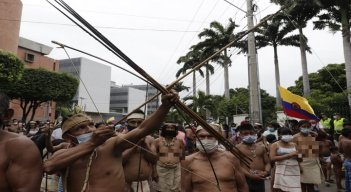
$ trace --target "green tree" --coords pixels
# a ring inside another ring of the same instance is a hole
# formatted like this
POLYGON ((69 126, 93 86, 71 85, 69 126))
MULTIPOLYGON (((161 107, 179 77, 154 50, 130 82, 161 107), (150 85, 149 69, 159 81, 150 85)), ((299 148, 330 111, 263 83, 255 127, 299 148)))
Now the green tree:
MULTIPOLYGON (((216 21, 211 22, 210 24, 210 28, 206 28, 201 32, 198 35, 200 39, 203 38, 205 39, 199 43, 200 48, 201 47, 209 47, 212 51, 217 51, 222 48, 229 43, 234 40, 235 36, 234 34, 234 30, 237 26, 233 20, 229 18, 229 22, 227 26, 224 26, 220 23, 216 21)), ((228 56, 227 49, 225 49, 222 55, 224 57, 217 57, 218 59, 214 61, 220 64, 221 64, 224 69, 224 84, 225 94, 224 94, 226 98, 229 98, 229 75, 228 68, 231 64, 231 60, 228 56)))
POLYGON ((0 84, 0 89, 7 93, 12 99, 18 99, 20 102, 20 106, 22 109, 22 120, 26 122, 28 115, 32 112, 29 120, 33 120, 36 110, 41 104, 45 102, 50 101, 62 102, 70 100, 74 97, 79 84, 79 81, 74 77, 70 75, 66 74, 62 74, 48 71, 44 69, 25 69, 23 75, 22 79, 16 82, 7 84, 0 84))
POLYGON ((258 49, 264 47, 269 46, 273 46, 274 60, 275 71, 276 91, 276 106, 281 106, 281 100, 278 88, 280 84, 279 62, 278 61, 278 46, 291 46, 300 47, 300 42, 299 35, 290 35, 290 33, 296 29, 293 25, 287 25, 286 22, 282 22, 287 18, 284 16, 278 16, 267 22, 257 30, 258 34, 256 37, 256 45, 258 49))
MULTIPOLYGON (((327 27, 334 33, 340 31, 342 36, 343 42, 343 49, 345 62, 346 72, 346 76, 347 88, 349 95, 351 90, 351 53, 350 34, 350 30, 351 8, 351 0, 321 0, 326 12, 322 12, 317 16, 319 20, 313 22, 315 29, 324 29, 327 27)), ((351 100, 349 100, 349 105, 351 108, 351 100)))
MULTIPOLYGON (((310 73, 309 75, 311 86, 311 96, 307 98, 310 104, 314 110, 317 115, 321 112, 329 113, 330 114, 334 112, 339 112, 345 116, 349 116, 349 111, 347 105, 347 98, 346 85, 345 64, 330 64, 315 72, 317 73, 310 73)), ((302 77, 299 77, 295 82, 295 86, 287 88, 294 93, 302 96, 302 77)))
POLYGON ((189 91, 189 88, 191 88, 184 85, 183 86, 183 82, 180 82, 176 83, 173 87, 173 89, 179 93, 180 92, 184 90, 189 91))
POLYGON ((206 119, 206 110, 211 110, 212 108, 213 103, 212 102, 212 97, 209 95, 207 95, 202 91, 200 89, 195 97, 194 96, 184 97, 183 100, 186 101, 191 101, 191 102, 188 106, 192 108, 195 111, 199 113, 199 115, 205 119, 206 119))
MULTIPOLYGON (((198 50, 190 50, 185 56, 182 56, 177 60, 177 64, 183 63, 183 67, 182 67, 178 70, 176 74, 176 78, 178 78, 181 74, 185 74, 188 70, 190 70, 194 67, 201 62, 201 52, 198 50)), ((196 96, 196 71, 193 71, 193 96, 196 96)), ((201 68, 197 70, 202 77, 204 77, 204 74, 201 68)))
MULTIPOLYGON (((225 117, 229 117, 229 121, 233 121, 232 120, 233 115, 242 114, 247 114, 249 110, 249 90, 246 88, 237 88, 235 89, 231 89, 230 91, 231 97, 228 101, 228 99, 224 99, 220 102, 219 103, 218 112, 221 119, 224 119, 225 117)), ((269 95, 266 91, 261 89, 261 98, 262 110, 263 122, 268 122, 276 117, 274 105, 275 105, 275 98, 269 95)))
POLYGON ((24 69, 24 64, 17 56, 12 53, 0 50, 0 83, 4 83, 13 82, 20 80, 22 76, 24 69))
POLYGON ((300 49, 301 57, 302 71, 304 96, 310 96, 310 86, 308 76, 307 59, 306 55, 307 47, 307 39, 304 38, 303 29, 307 26, 307 22, 317 15, 320 12, 321 8, 319 4, 316 3, 319 1, 309 0, 310 1, 302 0, 272 0, 272 2, 282 5, 292 4, 292 6, 285 12, 288 18, 287 22, 294 26, 298 29, 299 33, 300 49))

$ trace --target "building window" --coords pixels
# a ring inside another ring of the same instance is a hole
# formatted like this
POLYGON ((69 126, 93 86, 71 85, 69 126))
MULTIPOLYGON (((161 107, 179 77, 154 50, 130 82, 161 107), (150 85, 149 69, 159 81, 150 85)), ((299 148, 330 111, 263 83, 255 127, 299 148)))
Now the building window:
POLYGON ((35 58, 35 55, 30 53, 25 53, 25 61, 31 63, 33 63, 35 58))

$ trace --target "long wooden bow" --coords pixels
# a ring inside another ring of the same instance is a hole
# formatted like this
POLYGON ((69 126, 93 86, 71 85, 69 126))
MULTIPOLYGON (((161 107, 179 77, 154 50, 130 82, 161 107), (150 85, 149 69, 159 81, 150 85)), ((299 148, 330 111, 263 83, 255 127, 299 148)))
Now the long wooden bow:
MULTIPOLYGON (((76 12, 67 4, 62 0, 53 0, 58 4, 76 19, 76 20, 73 19, 64 12, 57 7, 48 0, 47 0, 50 4, 63 14, 69 19, 100 43, 126 63, 142 76, 146 79, 156 88, 163 94, 169 93, 169 90, 161 85, 126 55, 96 29, 76 12), (82 25, 78 24, 79 21, 82 25)), ((211 134, 229 151, 234 155, 243 163, 247 166, 249 166, 252 160, 244 154, 238 149, 229 141, 225 139, 222 135, 215 130, 203 119, 190 109, 182 102, 178 101, 176 104, 177 107, 181 109, 200 124, 203 128, 211 134)), ((201 64, 205 63, 211 59, 225 49, 232 45, 236 41, 233 41, 227 45, 214 54, 194 68, 194 70, 200 68, 201 64)), ((281 11, 285 7, 283 7, 278 11, 267 18, 267 20, 273 17, 281 11)), ((245 32, 241 37, 241 38, 250 32, 252 32, 254 29, 252 29, 245 32)), ((172 86, 182 78, 180 78, 171 84, 172 86)), ((259 23, 261 26, 264 22, 263 21, 259 23)), ((255 29, 259 27, 257 25, 255 29)), ((190 72, 186 73, 190 75, 190 72)), ((183 78, 186 76, 184 74, 183 78)))

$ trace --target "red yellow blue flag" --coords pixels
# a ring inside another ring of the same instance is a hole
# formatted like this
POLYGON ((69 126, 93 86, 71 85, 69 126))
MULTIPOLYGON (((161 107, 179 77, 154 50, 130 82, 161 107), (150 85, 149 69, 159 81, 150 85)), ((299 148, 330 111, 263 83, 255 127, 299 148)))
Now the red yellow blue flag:
POLYGON ((306 98, 302 97, 298 95, 294 94, 288 90, 280 86, 279 85, 279 90, 282 101, 282 104, 284 112, 287 116, 308 120, 319 120, 319 119, 315 114, 312 108, 309 104, 306 98))

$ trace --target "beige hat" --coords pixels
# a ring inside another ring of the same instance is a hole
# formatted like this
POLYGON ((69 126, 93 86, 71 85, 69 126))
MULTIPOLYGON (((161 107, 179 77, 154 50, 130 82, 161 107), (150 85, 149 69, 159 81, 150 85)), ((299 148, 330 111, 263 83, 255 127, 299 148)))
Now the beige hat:
POLYGON ((127 117, 127 121, 131 119, 145 119, 145 118, 144 114, 140 113, 132 113, 131 115, 127 117))
POLYGON ((92 121, 90 117, 82 113, 79 113, 72 116, 65 120, 62 126, 62 135, 66 133, 68 131, 80 124, 87 122, 92 121))
MULTIPOLYGON (((210 124, 209 125, 218 132, 221 133, 222 128, 221 127, 219 124, 212 123, 210 124)), ((204 129, 200 124, 196 129, 196 133, 197 133, 203 129, 204 129)))

